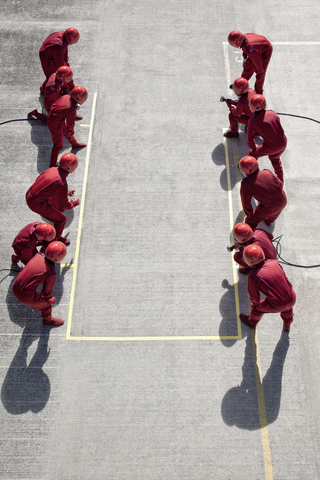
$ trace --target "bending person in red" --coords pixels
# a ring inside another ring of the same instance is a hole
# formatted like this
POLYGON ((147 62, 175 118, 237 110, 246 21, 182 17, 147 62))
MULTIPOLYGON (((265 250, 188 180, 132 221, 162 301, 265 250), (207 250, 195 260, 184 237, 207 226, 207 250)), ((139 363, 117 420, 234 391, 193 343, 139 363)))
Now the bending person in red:
POLYGON ((75 86, 71 92, 71 95, 64 95, 56 100, 52 105, 48 117, 47 124, 51 134, 53 143, 50 162, 50 167, 56 166, 58 156, 63 147, 63 138, 66 137, 71 144, 73 148, 82 148, 86 147, 86 143, 78 143, 74 136, 74 124, 76 116, 77 104, 81 105, 86 101, 88 94, 87 90, 81 86, 75 86))
MULTIPOLYGON (((62 66, 54 73, 50 76, 47 82, 46 86, 44 90, 44 97, 43 101, 44 107, 48 113, 52 105, 58 98, 67 93, 66 89, 67 85, 72 79, 73 73, 70 67, 66 66, 62 66)), ((28 116, 32 116, 37 118, 46 123, 47 123, 47 115, 40 113, 36 109, 28 113, 28 116)), ((76 119, 78 120, 82 119, 82 116, 76 114, 76 119)))
POLYGON ((293 318, 293 307, 296 301, 296 296, 291 284, 277 260, 265 260, 265 256, 261 247, 254 245, 248 245, 244 251, 244 259, 249 266, 254 268, 249 274, 247 287, 251 303, 251 310, 250 315, 240 314, 241 321, 254 329, 264 313, 280 313, 283 323, 284 330, 289 331, 293 318), (263 300, 260 299, 260 291, 267 297, 263 300))
MULTIPOLYGON (((46 79, 41 86, 40 89, 41 94, 44 94, 46 84, 50 76, 57 71, 60 66, 69 66, 68 45, 72 45, 79 41, 80 35, 77 29, 71 27, 66 29, 65 31, 57 32, 50 34, 42 44, 39 53, 39 55, 43 71, 46 77, 46 79)), ((73 80, 71 80, 70 89, 74 88, 73 80)))
POLYGON ((36 254, 21 271, 14 282, 12 288, 13 293, 18 300, 22 303, 36 309, 41 312, 43 323, 48 325, 59 326, 65 322, 61 319, 52 317, 52 306, 57 301, 53 295, 53 290, 56 279, 56 272, 55 263, 60 263, 66 255, 66 248, 64 244, 60 242, 52 242, 47 246, 45 254, 41 253, 36 254), (40 294, 38 288, 42 284, 42 289, 40 294))
POLYGON ((233 233, 234 237, 237 243, 235 243, 235 247, 238 251, 234 255, 234 260, 240 265, 239 272, 245 274, 250 273, 252 267, 249 267, 243 257, 243 253, 246 246, 250 245, 254 245, 259 246, 263 249, 265 256, 266 260, 273 259, 277 259, 277 252, 272 242, 273 235, 265 230, 257 227, 254 231, 247 223, 239 223, 234 226, 233 233))
POLYGON ((12 244, 12 249, 13 247, 15 253, 12 256, 12 262, 16 263, 20 261, 25 265, 30 261, 32 257, 38 253, 37 246, 45 246, 53 240, 56 236, 56 232, 54 228, 51 224, 38 222, 33 222, 24 227, 18 234, 15 238, 12 244))
POLYGON ((242 34, 239 30, 231 31, 228 37, 228 41, 230 45, 236 48, 241 48, 243 52, 243 70, 241 76, 249 81, 253 74, 256 73, 255 90, 257 93, 262 94, 267 69, 273 50, 272 45, 264 36, 252 33, 248 33, 242 34))
POLYGON ((247 131, 247 143, 250 148, 249 155, 259 158, 263 156, 268 156, 272 164, 275 173, 283 183, 283 171, 281 159, 280 157, 286 148, 287 144, 287 139, 277 114, 271 110, 265 110, 266 106, 265 98, 261 95, 253 95, 249 101, 249 107, 253 114, 248 124, 247 131), (263 138, 263 144, 258 146, 254 139, 255 134, 263 138))
POLYGON ((253 89, 249 89, 249 82, 244 78, 240 77, 234 81, 232 88, 237 96, 239 96, 239 100, 235 101, 227 101, 227 105, 230 111, 229 116, 230 127, 230 131, 225 132, 224 135, 226 137, 239 137, 238 128, 238 123, 241 123, 247 126, 251 116, 253 115, 249 107, 249 101, 252 96, 256 93, 253 89))
POLYGON ((71 153, 66 153, 61 157, 59 165, 48 169, 41 174, 39 176, 34 183, 28 190, 26 194, 26 200, 27 204, 32 211, 39 214, 53 223, 56 231, 56 236, 55 240, 61 241, 68 246, 71 242, 66 238, 62 237, 62 233, 66 222, 66 216, 61 212, 64 210, 69 210, 79 205, 79 199, 68 201, 68 196, 73 196, 75 191, 73 190, 68 191, 67 175, 77 168, 78 162, 77 157, 71 153))
POLYGON ((245 156, 240 161, 239 166, 241 171, 245 177, 241 182, 240 192, 243 209, 246 215, 245 222, 254 230, 260 222, 264 221, 268 226, 276 220, 287 203, 287 197, 282 187, 282 183, 276 175, 269 170, 265 169, 260 172, 258 162, 253 156, 245 156), (252 206, 252 197, 259 203, 254 210, 252 206))

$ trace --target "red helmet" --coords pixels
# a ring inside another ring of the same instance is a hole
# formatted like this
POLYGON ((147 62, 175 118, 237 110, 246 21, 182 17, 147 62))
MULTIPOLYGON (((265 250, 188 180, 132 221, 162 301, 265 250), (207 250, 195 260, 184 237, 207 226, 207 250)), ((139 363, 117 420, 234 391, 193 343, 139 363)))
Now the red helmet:
POLYGON ((35 234, 38 241, 45 241, 50 242, 55 238, 56 234, 55 228, 50 224, 46 223, 40 223, 35 229, 35 234))
POLYGON ((49 244, 46 249, 45 255, 48 259, 52 261, 52 262, 59 263, 62 261, 65 256, 67 252, 67 249, 63 242, 58 241, 54 241, 49 244))
POLYGON ((233 88, 234 91, 236 95, 240 95, 248 92, 249 88, 249 84, 248 80, 242 77, 240 77, 234 81, 233 88))
POLYGON ((60 159, 59 166, 63 169, 71 173, 74 172, 78 165, 78 161, 77 156, 71 153, 66 153, 62 155, 60 159))
POLYGON ((236 30, 231 32, 230 32, 228 36, 228 41, 230 45, 238 49, 243 42, 244 38, 244 36, 240 31, 236 30))
POLYGON ((72 28, 67 28, 64 33, 64 35, 67 41, 70 45, 74 44, 79 41, 80 35, 77 29, 70 27, 72 28))
POLYGON ((71 97, 78 103, 82 105, 86 100, 88 96, 88 93, 85 87, 81 86, 76 86, 72 89, 71 93, 71 97))
POLYGON ((233 232, 234 236, 236 240, 240 243, 244 243, 251 239, 253 234, 252 228, 247 224, 245 223, 239 223, 234 227, 233 232))
POLYGON ((257 160, 255 157, 251 156, 244 156, 240 161, 239 165, 240 169, 244 176, 247 176, 255 172, 255 171, 259 169, 259 165, 257 160))
POLYGON ((259 94, 256 94, 252 96, 249 101, 249 107, 252 113, 256 112, 257 111, 262 110, 266 108, 266 101, 264 96, 259 94))
POLYGON ((68 83, 73 77, 73 73, 71 68, 65 65, 66 66, 63 66, 59 67, 56 73, 56 77, 63 83, 68 83))
POLYGON ((250 266, 256 265, 263 261, 265 259, 265 255, 261 247, 257 245, 251 244, 253 245, 249 245, 244 249, 243 253, 243 257, 246 263, 250 266))

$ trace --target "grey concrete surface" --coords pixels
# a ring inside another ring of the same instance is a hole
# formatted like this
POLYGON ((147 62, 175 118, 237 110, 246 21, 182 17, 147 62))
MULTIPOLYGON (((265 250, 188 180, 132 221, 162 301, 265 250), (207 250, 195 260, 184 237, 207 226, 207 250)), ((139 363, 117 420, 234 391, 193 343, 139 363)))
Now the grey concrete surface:
MULTIPOLYGON (((319 270, 283 266, 297 294, 294 323, 289 335, 283 332, 279 315, 264 315, 255 335, 244 325, 239 331, 236 312, 238 296, 241 311, 249 312, 245 278, 239 278, 227 249, 231 226, 240 220, 238 159, 248 152, 244 133, 224 144, 222 133, 228 127, 227 106, 218 102, 221 95, 229 96, 228 83, 240 75, 239 51, 224 46, 229 32, 235 28, 265 35, 275 46, 264 87, 269 109, 320 119, 316 96, 318 78, 316 61, 320 46, 317 42, 319 6, 316 2, 251 2, 171 0, 140 2, 136 0, 57 2, 2 0, 1 5, 1 121, 26 117, 29 110, 42 107, 38 88, 44 79, 37 53, 46 35, 73 25, 80 30, 81 40, 68 50, 76 84, 86 85, 90 96, 81 109, 84 119, 76 124, 76 139, 88 141, 89 123, 93 122, 91 151, 79 150, 79 167, 68 179, 84 206, 71 324, 68 310, 73 293, 73 267, 59 267, 55 292, 58 301, 53 311, 67 321, 64 326, 56 329, 43 326, 38 313, 18 303, 10 291, 19 267, 11 265, 11 242, 20 229, 36 217, 25 204, 24 194, 39 173, 48 167, 52 142, 46 126, 33 120, 0 125, 2 180, 1 184, 0 373, 1 394, 0 479, 195 480, 319 479, 319 381, 320 375, 319 270), (195 337, 210 337, 204 340, 179 340, 166 337, 195 337), (94 119, 91 115, 95 92, 97 97, 94 119), (127 337, 127 341, 110 341, 110 337, 127 337), (225 167, 228 151, 230 174, 225 167), (90 158, 87 178, 84 168, 90 158), (145 337, 163 337, 155 342, 145 337), (86 198, 81 197, 85 180, 86 198)), ((305 119, 282 116, 281 120, 289 141, 283 159, 288 206, 269 231, 281 236, 282 257, 294 264, 318 265, 319 172, 317 138, 320 125, 305 119)), ((71 242, 65 262, 74 265, 81 210, 69 211, 66 231, 71 242)), ((269 159, 263 158, 260 166, 270 168, 269 159)), ((63 151, 71 151, 68 141, 63 151)))

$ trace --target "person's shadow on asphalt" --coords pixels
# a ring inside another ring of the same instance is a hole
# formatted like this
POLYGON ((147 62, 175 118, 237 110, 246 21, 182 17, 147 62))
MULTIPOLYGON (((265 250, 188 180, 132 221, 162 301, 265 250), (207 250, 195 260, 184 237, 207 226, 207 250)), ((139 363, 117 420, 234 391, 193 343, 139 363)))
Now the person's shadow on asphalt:
POLYGON ((40 412, 46 405, 50 396, 50 382, 48 376, 43 372, 43 367, 49 356, 48 342, 50 330, 47 326, 39 338, 37 349, 28 365, 27 360, 28 349, 36 338, 31 328, 25 327, 24 331, 20 340, 20 344, 8 370, 1 388, 1 400, 3 405, 7 412, 13 415, 20 415, 32 411, 34 414, 40 412))
MULTIPOLYGON (((226 393, 222 401, 221 408, 222 417, 225 423, 229 426, 236 426, 243 429, 250 430, 260 429, 262 426, 260 422, 259 413, 258 394, 257 383, 262 381, 257 374, 258 370, 257 364, 255 338, 254 333, 249 327, 243 326, 247 333, 244 363, 242 369, 242 381, 240 385, 232 388, 226 393)), ((277 418, 279 413, 281 400, 282 380, 283 369, 286 356, 289 346, 289 337, 288 332, 283 331, 274 352, 271 364, 262 382, 267 421, 267 425, 273 423, 277 418)))

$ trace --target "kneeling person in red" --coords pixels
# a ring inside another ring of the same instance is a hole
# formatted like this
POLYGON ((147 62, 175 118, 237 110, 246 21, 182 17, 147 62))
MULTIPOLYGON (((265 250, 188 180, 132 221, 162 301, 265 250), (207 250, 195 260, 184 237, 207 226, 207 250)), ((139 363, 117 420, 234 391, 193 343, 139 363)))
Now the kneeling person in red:
POLYGON ((264 313, 279 313, 283 321, 283 326, 284 330, 289 331, 293 318, 293 307, 296 301, 296 295, 286 275, 277 260, 265 260, 265 256, 261 247, 254 245, 249 245, 244 249, 243 256, 248 266, 254 266, 253 270, 249 274, 247 287, 251 303, 251 310, 250 315, 240 314, 241 321, 254 329, 264 313), (267 297, 263 300, 260 300, 260 291, 267 297))
POLYGON ((12 244, 15 253, 12 256, 12 262, 16 263, 20 261, 26 265, 30 261, 32 257, 38 253, 37 246, 45 246, 55 238, 56 232, 54 228, 51 224, 38 222, 33 222, 22 229, 15 238, 12 244))
POLYGON ((249 107, 249 101, 252 96, 256 93, 253 89, 249 89, 249 82, 244 78, 240 77, 234 81, 233 86, 231 86, 235 93, 239 98, 237 101, 227 100, 227 105, 230 111, 229 116, 230 127, 230 131, 225 132, 224 135, 226 137, 239 137, 238 128, 238 123, 242 123, 247 127, 250 118, 253 114, 249 107))
POLYGON ((56 278, 56 272, 55 263, 60 263, 66 255, 66 246, 61 242, 56 241, 49 244, 46 250, 45 254, 41 253, 36 254, 21 271, 14 282, 12 288, 13 293, 18 300, 22 303, 36 309, 41 312, 43 323, 48 325, 57 326, 61 325, 65 322, 61 319, 52 317, 52 306, 57 300, 52 296, 56 278), (42 284, 42 289, 40 294, 38 288, 42 284))
POLYGON ((243 257, 243 253, 246 246, 251 245, 256 245, 262 248, 264 252, 266 260, 273 259, 277 259, 277 252, 272 242, 273 235, 265 230, 260 228, 257 228, 253 231, 251 227, 246 223, 238 223, 233 230, 233 234, 235 239, 238 243, 235 244, 235 247, 238 251, 234 255, 234 260, 243 268, 239 268, 239 273, 250 273, 253 267, 249 267, 243 257))

